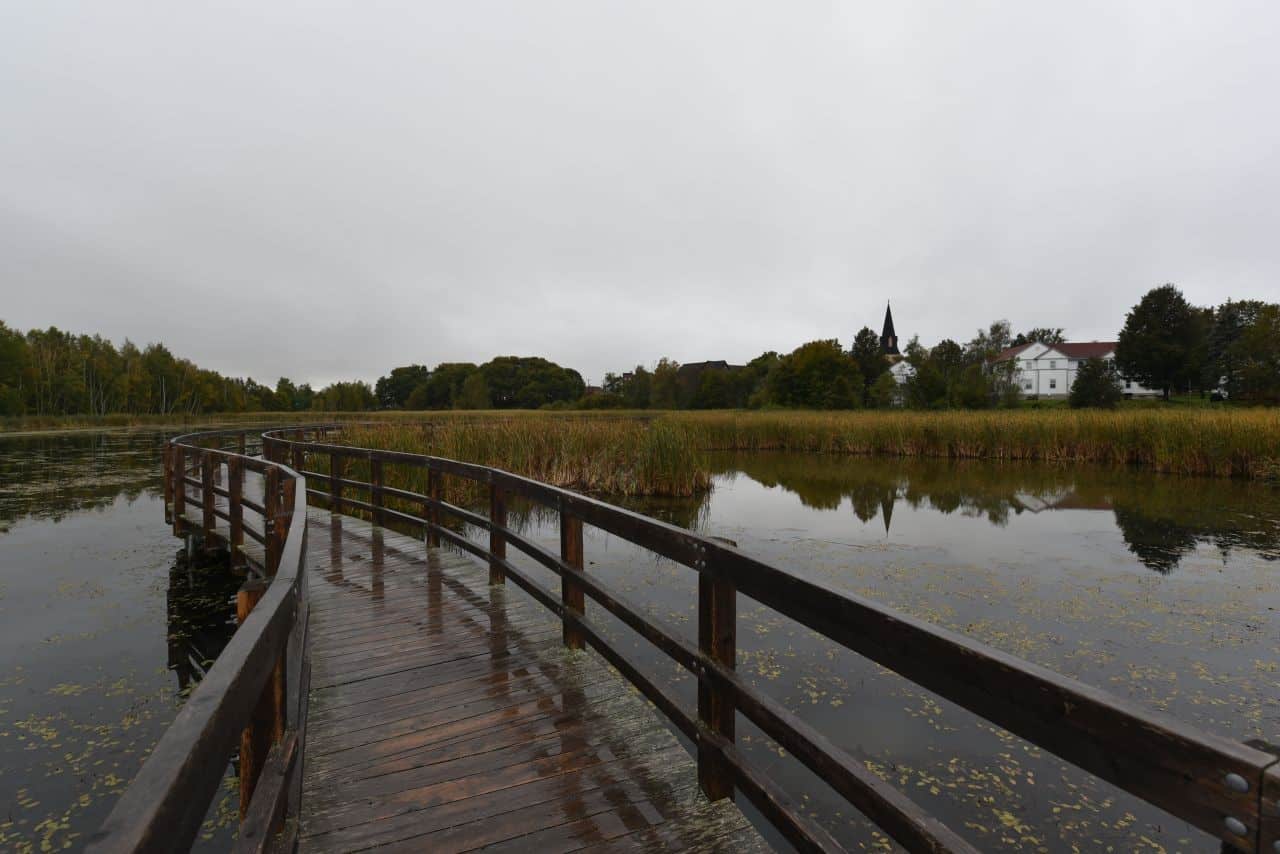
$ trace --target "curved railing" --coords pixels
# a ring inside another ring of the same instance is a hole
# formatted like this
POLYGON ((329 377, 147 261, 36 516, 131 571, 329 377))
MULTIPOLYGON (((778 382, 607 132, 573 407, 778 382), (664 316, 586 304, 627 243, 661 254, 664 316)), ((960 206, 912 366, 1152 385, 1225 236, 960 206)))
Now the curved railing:
POLYGON ((592 646, 696 744, 699 784, 713 800, 741 790, 788 840, 803 850, 839 849, 837 842, 735 747, 735 713, 744 715, 903 846, 913 851, 974 850, 969 844, 781 704, 742 680, 735 672, 737 596, 746 595, 1093 774, 1202 829, 1241 851, 1280 852, 1280 778, 1273 755, 1211 734, 941 628, 765 564, 728 545, 582 495, 488 467, 415 454, 356 448, 320 441, 336 428, 293 428, 263 433, 265 456, 290 462, 307 479, 307 496, 337 512, 358 508, 380 524, 393 522, 425 531, 429 546, 444 540, 489 562, 491 584, 510 579, 562 619, 564 642, 572 647, 592 646), (698 644, 688 642, 583 570, 583 524, 589 524, 698 572, 698 644), (697 710, 693 713, 617 651, 584 611, 587 596, 697 678, 697 710), (556 555, 507 527, 507 496, 518 496, 559 514, 561 548, 556 555), (445 475, 485 485, 490 493, 488 517, 442 499, 445 475), (560 577, 562 591, 556 595, 506 559, 509 544, 560 577), (426 494, 386 485, 389 465, 426 471, 426 494), (489 533, 488 548, 443 524, 445 516, 489 533), (347 477, 347 464, 356 460, 368 469, 368 482, 347 477), (349 490, 359 490, 368 500, 348 496, 349 490))
POLYGON ((174 719, 101 828, 87 841, 92 852, 168 852, 188 849, 198 833, 233 754, 239 753, 242 821, 236 849, 256 852, 276 843, 288 851, 292 843, 276 838, 287 812, 295 815, 304 736, 308 669, 306 655, 306 490, 299 474, 286 465, 246 454, 249 429, 188 434, 166 442, 164 494, 175 532, 207 552, 227 548, 234 566, 243 566, 249 578, 236 596, 239 628, 174 719), (187 508, 199 509, 199 522, 188 518, 187 508))

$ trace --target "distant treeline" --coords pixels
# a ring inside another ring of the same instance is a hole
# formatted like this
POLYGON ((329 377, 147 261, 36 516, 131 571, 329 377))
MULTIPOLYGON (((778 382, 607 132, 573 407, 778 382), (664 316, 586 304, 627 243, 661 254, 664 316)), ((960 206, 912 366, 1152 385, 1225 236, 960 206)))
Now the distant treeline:
MULTIPOLYGON (((482 409, 693 409, 782 408, 833 410, 898 407, 921 409, 980 409, 1018 404, 1020 394, 1012 360, 993 365, 993 358, 1009 347, 1029 342, 1063 343, 1062 328, 1035 328, 1015 336, 1008 322, 1000 319, 962 345, 948 338, 927 349, 913 337, 902 353, 911 369, 901 384, 893 377, 877 333, 863 326, 847 351, 837 339, 811 341, 784 355, 770 350, 744 365, 710 362, 681 365, 663 357, 654 367, 607 374, 601 387, 588 389, 579 373, 539 357, 502 356, 480 365, 456 362, 396 367, 375 383, 338 382, 317 390, 282 377, 272 387, 248 378, 227 377, 175 356, 162 344, 116 346, 100 336, 77 335, 52 328, 21 333, 0 322, 0 415, 189 415, 245 412, 482 409)), ((1118 340, 1115 368, 1126 377, 1166 393, 1221 392, 1233 401, 1280 404, 1280 305, 1253 300, 1227 302, 1216 308, 1191 306, 1175 286, 1167 285, 1149 291, 1127 316, 1118 340)), ((1119 397, 1118 377, 1110 364, 1081 365, 1072 405, 1113 406, 1119 397)))
POLYGON ((154 343, 141 348, 127 340, 119 347, 99 335, 79 335, 53 328, 22 333, 0 322, 0 415, 30 416, 187 415, 227 413, 314 411, 347 412, 389 408, 536 408, 555 403, 567 404, 581 398, 585 388, 581 375, 540 358, 500 357, 482 365, 455 363, 439 365, 433 372, 417 365, 394 370, 372 387, 364 381, 337 382, 318 390, 282 377, 272 387, 249 378, 227 377, 173 354, 164 344, 154 343))
MULTIPOLYGON (((1066 341, 1063 328, 1036 328, 1014 335, 1008 320, 996 320, 964 344, 948 338, 928 349, 912 338, 901 354, 911 369, 901 384, 889 372, 891 361, 882 353, 879 335, 864 325, 847 351, 835 340, 812 341, 785 355, 768 351, 742 367, 713 362, 682 366, 663 358, 652 371, 641 366, 622 374, 607 373, 601 392, 581 402, 584 408, 647 408, 672 409, 766 408, 841 409, 904 407, 916 409, 978 409, 1019 405, 1021 395, 1014 360, 992 363, 1007 348, 1033 342, 1056 345, 1066 341)), ((1231 301, 1215 308, 1192 306, 1174 285, 1165 285, 1149 291, 1127 316, 1118 337, 1115 366, 1093 359, 1081 364, 1071 396, 1072 406, 1114 406, 1121 396, 1120 375, 1164 393, 1221 393, 1231 400, 1259 404, 1280 404, 1280 305, 1255 300, 1231 301)))

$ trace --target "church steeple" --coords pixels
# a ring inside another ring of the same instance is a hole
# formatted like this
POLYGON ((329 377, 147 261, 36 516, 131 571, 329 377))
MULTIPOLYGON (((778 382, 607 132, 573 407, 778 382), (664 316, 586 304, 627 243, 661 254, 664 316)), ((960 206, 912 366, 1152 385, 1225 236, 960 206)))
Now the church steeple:
POLYGON ((885 355, 901 355, 897 345, 897 338, 890 307, 887 301, 883 328, 881 338, 881 352, 885 355))

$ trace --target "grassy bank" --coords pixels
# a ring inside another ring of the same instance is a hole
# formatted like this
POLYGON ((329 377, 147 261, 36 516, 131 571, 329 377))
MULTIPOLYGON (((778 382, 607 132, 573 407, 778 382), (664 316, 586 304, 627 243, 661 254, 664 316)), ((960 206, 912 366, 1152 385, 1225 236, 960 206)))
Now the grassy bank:
MULTIPOLYGON (((344 436, 346 443, 437 455, 491 465, 569 488, 615 495, 691 495, 706 490, 711 476, 704 454, 713 450, 778 450, 819 453, 1135 466, 1166 473, 1280 480, 1280 409, 1131 408, 1107 412, 1083 410, 804 412, 795 411, 633 412, 497 412, 279 413, 182 419, 155 416, 114 419, 53 419, 44 429, 125 426, 168 426, 196 428, 215 423, 270 424, 357 420, 344 436)), ((7 429, 37 429, 40 425, 26 419, 5 422, 7 429)))
POLYGON ((1251 478, 1264 476, 1280 457, 1280 410, 1167 410, 1145 409, 1108 412, 1092 410, 964 412, 766 413, 715 413, 682 415, 678 419, 698 448, 734 450, 786 450, 806 452, 1140 466, 1162 472, 1251 478))
POLYGON ((1132 466, 1167 473, 1274 480, 1280 471, 1280 410, 1118 410, 1116 411, 914 412, 771 412, 641 413, 588 417, 577 414, 534 413, 409 415, 388 423, 353 427, 344 436, 344 443, 442 456, 495 466, 558 485, 616 495, 691 495, 706 489, 711 479, 704 452, 779 450, 821 454, 866 455, 1132 466))

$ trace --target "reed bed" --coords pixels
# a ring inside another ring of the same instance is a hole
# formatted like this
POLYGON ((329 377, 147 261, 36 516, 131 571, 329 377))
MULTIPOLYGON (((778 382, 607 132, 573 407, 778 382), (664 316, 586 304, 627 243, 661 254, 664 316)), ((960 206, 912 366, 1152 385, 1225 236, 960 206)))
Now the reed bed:
POLYGON ((1132 410, 1109 412, 1064 410, 1009 412, 728 412, 590 415, 551 413, 515 413, 427 415, 347 428, 341 438, 345 444, 435 455, 492 466, 576 490, 619 496, 692 496, 708 490, 711 480, 707 451, 770 451, 1133 466, 1170 473, 1271 480, 1280 466, 1280 410, 1132 410))
POLYGON ((678 424, 666 419, 612 418, 582 418, 548 415, 542 417, 442 418, 415 424, 388 423, 354 426, 344 430, 339 441, 347 445, 433 455, 490 466, 566 488, 619 496, 693 496, 709 490, 711 477, 706 455, 689 442, 689 433, 678 424))

